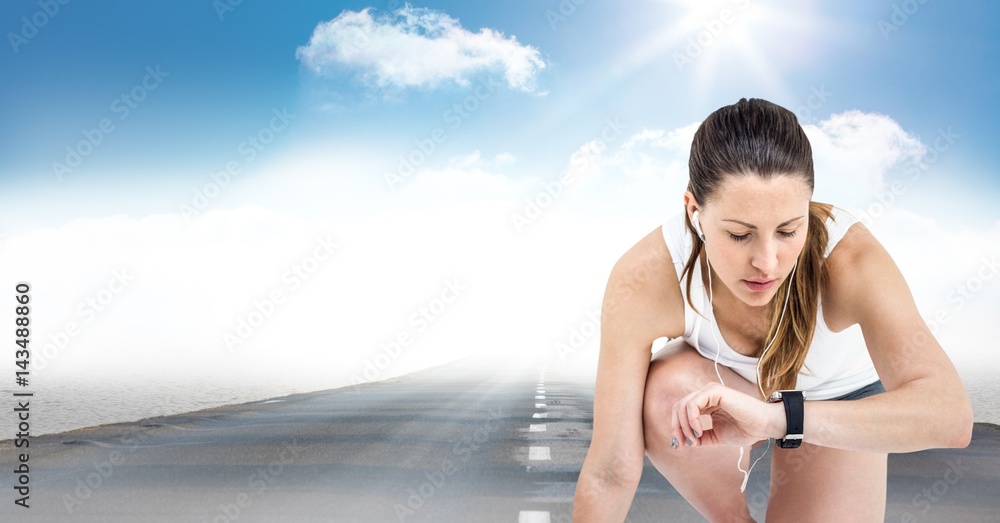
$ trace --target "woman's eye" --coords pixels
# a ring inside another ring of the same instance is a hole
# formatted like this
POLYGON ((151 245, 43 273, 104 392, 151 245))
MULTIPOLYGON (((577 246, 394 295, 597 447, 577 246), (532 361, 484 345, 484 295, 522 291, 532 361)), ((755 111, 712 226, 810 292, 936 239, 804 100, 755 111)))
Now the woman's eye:
MULTIPOLYGON (((750 233, 739 235, 729 233, 731 239, 738 242, 742 242, 747 241, 750 237, 750 233)), ((798 230, 794 230, 789 232, 783 231, 777 231, 783 238, 792 238, 796 236, 798 230)))
POLYGON ((741 242, 748 240, 750 235, 749 233, 747 234, 741 235, 737 235, 730 233, 730 236, 734 241, 741 242))

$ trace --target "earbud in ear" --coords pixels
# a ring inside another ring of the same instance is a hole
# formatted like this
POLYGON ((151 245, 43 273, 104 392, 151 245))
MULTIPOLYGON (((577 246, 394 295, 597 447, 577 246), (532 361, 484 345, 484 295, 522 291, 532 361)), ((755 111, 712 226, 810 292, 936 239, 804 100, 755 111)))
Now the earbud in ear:
POLYGON ((699 220, 698 215, 699 217, 699 211, 695 210, 692 216, 692 224, 696 233, 700 239, 704 242, 705 241, 705 237, 701 229, 699 220))

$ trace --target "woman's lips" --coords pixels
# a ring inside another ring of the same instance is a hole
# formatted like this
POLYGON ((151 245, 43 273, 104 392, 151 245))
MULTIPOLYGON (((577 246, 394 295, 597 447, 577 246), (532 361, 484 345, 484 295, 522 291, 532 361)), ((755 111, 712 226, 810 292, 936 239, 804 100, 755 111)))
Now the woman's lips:
POLYGON ((765 291, 771 288, 777 280, 775 279, 773 280, 743 280, 749 289, 750 290, 756 292, 760 292, 765 291))

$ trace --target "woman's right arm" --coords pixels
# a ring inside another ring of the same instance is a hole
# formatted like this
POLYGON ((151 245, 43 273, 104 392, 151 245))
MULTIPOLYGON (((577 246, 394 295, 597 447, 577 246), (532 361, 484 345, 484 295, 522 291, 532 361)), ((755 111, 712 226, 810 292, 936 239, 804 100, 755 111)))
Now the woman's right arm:
POLYGON ((592 440, 576 486, 573 513, 573 522, 597 522, 624 521, 642 473, 645 450, 642 421, 642 409, 646 376, 651 357, 651 346, 656 337, 679 337, 684 331, 683 303, 676 273, 660 229, 656 228, 621 257, 611 271, 602 303, 600 349, 595 390, 592 440))

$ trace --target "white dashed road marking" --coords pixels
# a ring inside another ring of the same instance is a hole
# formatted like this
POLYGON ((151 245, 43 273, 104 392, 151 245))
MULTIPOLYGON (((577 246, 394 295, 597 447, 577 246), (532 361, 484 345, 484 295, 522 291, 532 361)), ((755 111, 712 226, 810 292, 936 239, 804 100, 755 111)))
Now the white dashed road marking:
MULTIPOLYGON (((523 510, 519 512, 518 523, 551 523, 551 519, 550 512, 546 511, 528 510, 523 510)), ((551 461, 551 453, 549 447, 537 446, 529 446, 528 450, 529 457, 529 461, 551 461)), ((539 379, 534 400, 545 400, 545 395, 546 391, 544 381, 545 375, 544 371, 539 374, 539 379)), ((529 432, 547 432, 546 424, 529 424, 529 432)), ((543 419, 548 417, 548 412, 535 412, 532 417, 536 419, 543 419)), ((546 409, 546 403, 535 403, 535 409, 546 409)), ((526 468, 529 472, 533 468, 529 466, 526 468)))
POLYGON ((550 513, 547 511, 520 511, 518 519, 518 523, 551 523, 550 513))
POLYGON ((550 450, 549 447, 542 447, 530 446, 529 449, 529 460, 534 461, 551 460, 550 450))

